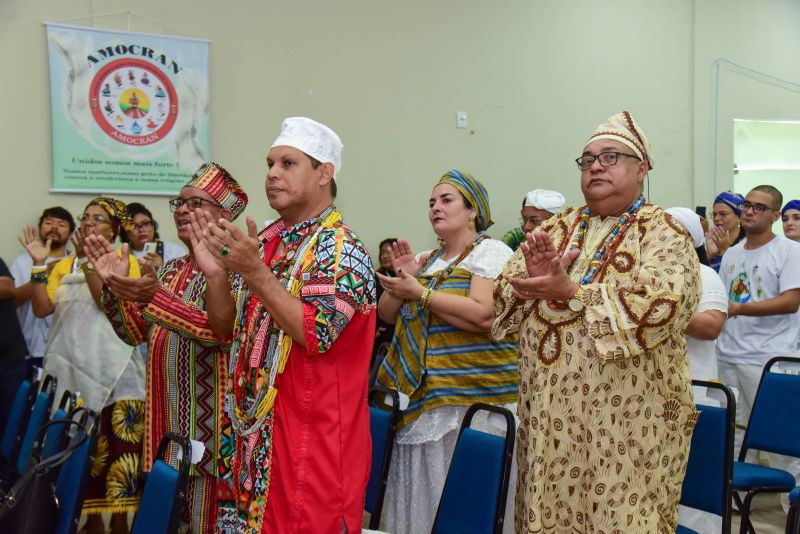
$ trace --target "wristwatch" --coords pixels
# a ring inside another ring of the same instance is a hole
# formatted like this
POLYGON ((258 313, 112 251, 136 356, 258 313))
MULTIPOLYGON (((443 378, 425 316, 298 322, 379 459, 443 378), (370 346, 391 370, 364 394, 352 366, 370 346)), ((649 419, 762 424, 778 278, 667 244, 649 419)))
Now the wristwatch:
POLYGON ((578 313, 584 310, 584 305, 582 301, 583 288, 579 285, 578 289, 573 297, 569 299, 567 304, 569 309, 574 312, 578 313))

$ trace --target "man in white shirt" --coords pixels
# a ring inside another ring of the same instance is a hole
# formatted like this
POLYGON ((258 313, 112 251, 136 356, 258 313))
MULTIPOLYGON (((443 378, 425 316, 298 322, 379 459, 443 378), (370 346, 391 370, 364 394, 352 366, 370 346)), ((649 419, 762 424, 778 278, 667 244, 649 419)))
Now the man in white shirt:
MULTIPOLYGON (((800 316, 797 312, 800 302, 800 244, 772 233, 772 224, 780 218, 782 195, 775 187, 763 185, 750 190, 742 206, 741 225, 747 237, 728 250, 723 257, 719 273, 728 292, 728 318, 716 346, 721 381, 738 389, 737 410, 737 423, 747 424, 764 365, 773 356, 794 354, 794 346, 800 327, 800 316)), ((735 451, 739 450, 743 437, 743 431, 736 430, 735 451)))
MULTIPOLYGON (((29 352, 34 364, 41 365, 41 360, 43 356, 50 324, 52 316, 37 318, 33 313, 30 301, 30 281, 32 262, 31 256, 27 252, 18 256, 11 265, 10 270, 17 288, 16 296, 17 312, 29 352)), ((44 243, 49 241, 51 253, 47 261, 47 266, 52 266, 68 254, 67 247, 70 238, 75 228, 75 222, 70 212, 59 206, 44 209, 39 221, 38 230, 40 240, 44 243)), ((25 232, 37 232, 36 228, 28 227, 25 232)))

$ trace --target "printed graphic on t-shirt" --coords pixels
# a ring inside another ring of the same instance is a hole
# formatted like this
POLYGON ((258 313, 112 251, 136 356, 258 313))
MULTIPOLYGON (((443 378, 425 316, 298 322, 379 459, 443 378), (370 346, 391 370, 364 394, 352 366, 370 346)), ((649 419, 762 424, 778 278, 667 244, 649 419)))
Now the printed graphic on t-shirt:
POLYGON ((746 272, 740 272, 732 281, 729 290, 729 300, 738 303, 745 303, 750 301, 752 296, 749 285, 749 281, 746 272))

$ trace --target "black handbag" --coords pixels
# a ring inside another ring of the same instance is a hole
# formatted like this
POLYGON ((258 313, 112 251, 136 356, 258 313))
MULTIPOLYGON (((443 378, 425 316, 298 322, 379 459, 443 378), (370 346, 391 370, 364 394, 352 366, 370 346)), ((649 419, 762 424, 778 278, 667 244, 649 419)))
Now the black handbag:
POLYGON ((55 492, 55 484, 59 471, 57 467, 67 460, 89 437, 87 428, 79 422, 70 420, 50 421, 40 429, 40 436, 44 434, 46 429, 55 424, 78 426, 81 436, 62 451, 51 456, 30 467, 19 479, 2 499, 0 503, 0 532, 7 534, 37 534, 53 532, 57 521, 59 505, 55 492))

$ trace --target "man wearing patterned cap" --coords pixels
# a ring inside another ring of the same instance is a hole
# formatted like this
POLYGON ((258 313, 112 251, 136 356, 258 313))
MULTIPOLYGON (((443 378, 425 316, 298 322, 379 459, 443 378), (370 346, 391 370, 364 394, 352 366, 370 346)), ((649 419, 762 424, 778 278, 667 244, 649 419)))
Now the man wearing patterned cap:
MULTIPOLYGON (((144 276, 138 279, 128 278, 128 262, 117 262, 108 243, 96 238, 87 239, 87 252, 104 284, 102 301, 106 313, 120 338, 133 347, 148 341, 147 380, 143 464, 144 472, 151 469, 160 440, 166 431, 190 437, 197 449, 205 449, 202 458, 192 468, 182 520, 194 532, 213 532, 217 523, 218 473, 225 471, 221 451, 230 445, 230 423, 223 410, 227 356, 231 341, 230 337, 214 335, 222 315, 233 311, 232 282, 223 274, 217 285, 199 269, 190 235, 190 213, 201 208, 217 219, 233 220, 243 212, 248 200, 247 195, 225 169, 213 162, 202 165, 170 203, 179 239, 190 249, 188 255, 168 261, 157 276, 151 265, 144 268, 144 276), (207 306, 211 291, 222 285, 226 286, 227 301, 220 301, 213 307, 207 306)), ((177 447, 167 450, 173 464, 177 459, 177 447)))
MULTIPOLYGON (((193 231, 204 251, 200 264, 209 277, 233 271, 244 288, 235 293, 237 309, 226 316, 231 326, 216 333, 224 336, 233 333, 228 380, 227 407, 235 437, 230 476, 232 494, 229 501, 221 504, 219 527, 232 532, 360 532, 370 461, 369 414, 367 404, 367 379, 375 321, 375 289, 373 269, 367 249, 347 225, 333 203, 336 192, 334 180, 340 170, 342 144, 333 130, 306 117, 287 118, 267 157, 266 193, 270 206, 282 216, 259 234, 249 217, 247 235, 227 222, 201 216, 193 218, 193 231)), ((228 301, 223 287, 207 303, 214 308, 228 301)))
POLYGON ((503 236, 502 241, 514 251, 518 249, 520 244, 525 241, 525 235, 531 232, 541 223, 555 214, 561 211, 565 204, 565 200, 562 194, 556 191, 541 189, 535 189, 527 193, 522 203, 521 218, 522 226, 513 229, 509 231, 503 236))
POLYGON ((628 112, 621 112, 596 130, 577 159, 586 206, 553 216, 526 240, 505 267, 504 276, 495 282, 495 338, 518 330, 520 339, 520 426, 517 439, 518 485, 516 500, 516 527, 519 532, 675 532, 679 497, 692 432, 697 416, 693 402, 684 330, 699 300, 698 258, 688 237, 662 209, 644 201, 642 184, 653 163, 649 142, 628 112))

